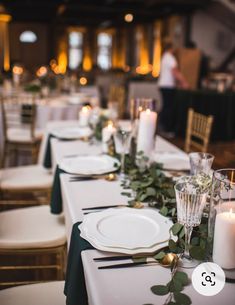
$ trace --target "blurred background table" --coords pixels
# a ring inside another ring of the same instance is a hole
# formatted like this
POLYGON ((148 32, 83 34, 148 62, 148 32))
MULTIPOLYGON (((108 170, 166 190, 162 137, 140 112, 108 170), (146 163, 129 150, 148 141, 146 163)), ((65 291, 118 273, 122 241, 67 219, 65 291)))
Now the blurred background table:
POLYGON ((214 122, 211 137, 212 141, 226 141, 235 139, 235 93, 229 92, 223 93, 219 93, 214 91, 204 90, 197 90, 193 91, 189 90, 177 90, 174 101, 173 100, 174 105, 172 113, 172 122, 174 127, 173 129, 177 136, 185 137, 188 109, 191 108, 200 113, 207 115, 214 115, 214 122))

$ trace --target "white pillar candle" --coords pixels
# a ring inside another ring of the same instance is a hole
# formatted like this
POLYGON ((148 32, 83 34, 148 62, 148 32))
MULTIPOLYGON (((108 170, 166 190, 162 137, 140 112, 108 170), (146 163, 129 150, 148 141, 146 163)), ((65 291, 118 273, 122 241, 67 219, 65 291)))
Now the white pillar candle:
POLYGON ((91 110, 89 106, 83 106, 80 112, 79 113, 79 125, 83 127, 87 126, 88 125, 91 112, 91 110))
MULTIPOLYGON (((230 211, 226 212, 218 213, 216 216, 214 233, 213 256, 213 261, 219 265, 223 268, 227 269, 231 269, 235 268, 235 215, 231 207, 230 211)), ((233 202, 233 207, 235 204, 235 202, 233 202)), ((232 203, 227 203, 230 204, 232 203)))
POLYGON ((146 111, 142 111, 140 114, 139 124, 138 128, 137 145, 137 152, 142 151, 143 151, 145 156, 150 156, 152 149, 153 151, 154 145, 154 138, 156 127, 157 117, 157 113, 149 110, 148 108, 146 111))
POLYGON ((104 153, 108 153, 108 142, 111 138, 112 135, 116 132, 116 128, 113 126, 113 122, 111 121, 110 121, 107 126, 102 129, 102 150, 104 153))
POLYGON ((12 84, 10 80, 6 79, 5 81, 4 79, 3 86, 4 94, 6 95, 10 95, 12 92, 12 84))
POLYGON ((18 86, 20 83, 20 75, 17 73, 13 73, 13 82, 15 86, 18 86))

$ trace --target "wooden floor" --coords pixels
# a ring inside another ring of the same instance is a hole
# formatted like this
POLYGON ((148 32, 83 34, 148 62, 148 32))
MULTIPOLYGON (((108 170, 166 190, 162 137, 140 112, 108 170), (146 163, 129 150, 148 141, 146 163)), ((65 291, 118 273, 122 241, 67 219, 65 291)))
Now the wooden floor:
MULTIPOLYGON (((208 152, 214 155, 215 159, 213 165, 213 169, 230 168, 235 168, 235 139, 234 141, 224 142, 214 142, 210 144, 208 148, 208 152)), ((184 149, 184 139, 180 138, 175 138, 171 139, 166 139, 171 142, 177 146, 182 149, 184 149)))

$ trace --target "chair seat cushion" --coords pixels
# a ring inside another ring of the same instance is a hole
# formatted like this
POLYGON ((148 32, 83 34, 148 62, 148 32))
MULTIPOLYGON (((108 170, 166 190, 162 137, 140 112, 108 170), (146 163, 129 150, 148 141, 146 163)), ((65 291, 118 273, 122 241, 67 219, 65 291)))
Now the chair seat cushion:
POLYGON ((41 206, 37 207, 32 207, 6 211, 0 213, 0 249, 24 249, 43 248, 61 246, 66 242, 65 228, 64 224, 64 220, 63 216, 59 216, 51 214, 50 211, 49 206, 41 206))
POLYGON ((64 285, 64 281, 55 281, 57 282, 40 283, 36 284, 26 285, 5 289, 0 291, 0 301, 1 305, 65 305, 65 296, 63 293, 64 285))
MULTIPOLYGON (((10 142, 20 143, 21 142, 32 142, 33 140, 31 136, 31 134, 30 129, 16 128, 9 128, 7 131, 7 140, 10 142)), ((43 131, 38 129, 35 129, 35 133, 34 131, 36 141, 41 139, 43 135, 43 131)))
POLYGON ((35 189, 48 188, 52 187, 53 177, 48 171, 49 170, 44 169, 42 165, 26 165, 28 166, 23 166, 8 168, 0 170, 0 178, 1 182, 0 187, 3 191, 4 189, 8 190, 35 189))

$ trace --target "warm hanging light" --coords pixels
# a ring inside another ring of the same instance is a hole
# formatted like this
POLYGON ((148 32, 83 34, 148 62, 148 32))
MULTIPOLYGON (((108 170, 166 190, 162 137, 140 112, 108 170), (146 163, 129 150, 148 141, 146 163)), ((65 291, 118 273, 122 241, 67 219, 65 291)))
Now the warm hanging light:
POLYGON ((4 22, 10 22, 12 18, 12 17, 5 7, 4 5, 0 4, 0 23, 1 21, 4 22))
POLYGON ((8 26, 8 22, 10 22, 12 18, 8 11, 6 9, 4 5, 0 4, 0 22, 1 30, 0 47, 3 51, 3 67, 5 71, 9 71, 10 69, 10 56, 9 41, 8 26))
POLYGON ((84 86, 87 84, 87 78, 85 77, 81 77, 79 80, 80 84, 84 86))
POLYGON ((129 23, 132 22, 134 17, 133 14, 129 13, 124 16, 124 20, 129 23))

